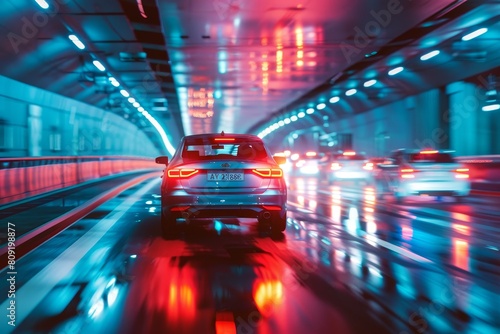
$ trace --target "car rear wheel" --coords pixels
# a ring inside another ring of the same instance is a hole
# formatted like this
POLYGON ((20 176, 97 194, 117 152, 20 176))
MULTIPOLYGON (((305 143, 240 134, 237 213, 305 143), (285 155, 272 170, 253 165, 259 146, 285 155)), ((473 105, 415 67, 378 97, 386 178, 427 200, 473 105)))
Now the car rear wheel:
POLYGON ((177 236, 177 227, 176 218, 171 216, 167 216, 163 214, 161 216, 161 225, 162 237, 167 240, 176 238, 177 236))
POLYGON ((285 214, 282 218, 278 213, 275 217, 272 217, 271 226, 271 233, 274 234, 278 234, 284 231, 285 231, 287 222, 286 213, 285 214))

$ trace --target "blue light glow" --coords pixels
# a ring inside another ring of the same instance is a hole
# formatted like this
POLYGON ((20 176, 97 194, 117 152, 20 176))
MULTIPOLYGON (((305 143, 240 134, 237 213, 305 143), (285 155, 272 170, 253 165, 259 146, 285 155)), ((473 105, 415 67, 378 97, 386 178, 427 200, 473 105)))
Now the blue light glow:
POLYGON ((49 8, 49 4, 44 0, 35 0, 40 7, 44 9, 48 9, 49 8))
POLYGON ((482 110, 486 112, 491 111, 499 110, 500 108, 500 104, 493 104, 491 105, 487 105, 482 107, 482 110))

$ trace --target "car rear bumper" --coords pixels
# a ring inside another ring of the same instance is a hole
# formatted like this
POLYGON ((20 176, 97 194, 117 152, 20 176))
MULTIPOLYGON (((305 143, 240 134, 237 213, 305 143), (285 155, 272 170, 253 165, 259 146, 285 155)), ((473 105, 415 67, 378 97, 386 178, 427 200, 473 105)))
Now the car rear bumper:
POLYGON ((366 180, 371 178, 371 173, 363 171, 338 171, 333 173, 333 177, 336 179, 341 179, 352 180, 356 179, 359 180, 361 179, 366 180))
POLYGON ((448 195, 465 196, 470 193, 470 183, 461 181, 436 181, 428 182, 422 181, 420 182, 405 182, 401 183, 398 192, 401 196, 416 195, 426 194, 429 195, 448 195))
POLYGON ((248 218, 261 218, 265 213, 277 214, 283 218, 286 213, 286 195, 278 191, 269 190, 268 192, 261 194, 218 194, 192 195, 178 189, 174 194, 169 194, 162 196, 162 213, 171 217, 182 218, 192 217, 201 218, 217 218, 221 217, 248 218))

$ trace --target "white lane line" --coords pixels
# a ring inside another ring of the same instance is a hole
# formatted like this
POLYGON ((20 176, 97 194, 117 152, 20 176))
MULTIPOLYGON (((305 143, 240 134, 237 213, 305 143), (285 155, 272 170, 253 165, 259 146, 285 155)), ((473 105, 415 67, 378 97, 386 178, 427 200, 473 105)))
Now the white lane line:
MULTIPOLYGON (((383 240, 381 240, 378 238, 374 238, 369 240, 375 242, 379 245, 392 251, 411 259, 418 262, 427 263, 434 263, 433 261, 417 254, 406 249, 388 242, 383 240)), ((362 237, 371 234, 365 233, 364 233, 360 236, 362 237)))
MULTIPOLYGON (((74 243, 19 289, 15 294, 16 308, 15 319, 16 327, 11 326, 7 323, 8 317, 2 318, 0 332, 5 334, 10 333, 20 324, 50 292, 60 281, 66 278, 76 265, 106 233, 130 208, 134 204, 147 192, 161 180, 154 179, 130 196, 120 205, 111 212, 103 219, 74 243)), ((5 311, 9 307, 11 299, 7 299, 1 304, 0 309, 5 311)), ((17 276, 22 272, 18 269, 17 276)))

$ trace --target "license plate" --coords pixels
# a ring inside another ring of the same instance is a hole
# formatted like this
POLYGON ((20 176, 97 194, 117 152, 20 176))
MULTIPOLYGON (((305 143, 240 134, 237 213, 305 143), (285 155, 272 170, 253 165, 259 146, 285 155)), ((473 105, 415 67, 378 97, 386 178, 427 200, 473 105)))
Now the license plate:
POLYGON ((218 172, 212 173, 214 172, 209 172, 207 175, 207 180, 210 181, 243 181, 244 179, 244 174, 242 173, 220 172, 218 172))

